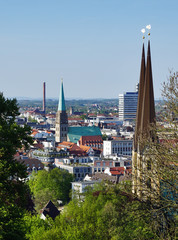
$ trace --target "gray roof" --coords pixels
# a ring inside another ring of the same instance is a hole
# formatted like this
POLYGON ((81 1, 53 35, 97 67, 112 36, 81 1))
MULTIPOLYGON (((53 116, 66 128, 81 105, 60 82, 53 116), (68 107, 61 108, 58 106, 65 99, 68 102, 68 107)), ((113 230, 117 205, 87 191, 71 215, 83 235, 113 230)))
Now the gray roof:
POLYGON ((60 214, 60 213, 59 211, 52 202, 51 199, 43 209, 42 208, 41 214, 43 214, 46 218, 46 215, 50 216, 53 220, 56 219, 54 218, 60 214))

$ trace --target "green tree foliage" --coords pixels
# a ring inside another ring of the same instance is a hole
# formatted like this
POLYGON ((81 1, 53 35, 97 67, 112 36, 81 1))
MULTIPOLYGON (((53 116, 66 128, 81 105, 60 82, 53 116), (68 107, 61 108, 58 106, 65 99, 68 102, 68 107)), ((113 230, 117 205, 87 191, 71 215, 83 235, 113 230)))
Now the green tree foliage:
POLYGON ((38 171, 37 173, 33 172, 31 179, 29 181, 29 186, 34 196, 34 200, 36 209, 38 211, 43 208, 48 201, 51 200, 57 207, 57 200, 62 200, 64 204, 65 203, 66 203, 70 200, 69 195, 71 188, 71 183, 73 179, 73 176, 69 173, 67 171, 58 169, 59 168, 55 168, 48 172, 45 170, 38 171))
POLYGON ((30 116, 28 118, 29 123, 30 122, 38 123, 37 122, 37 120, 36 120, 30 116))
MULTIPOLYGON (((35 240, 41 240, 39 239, 47 240, 58 239, 53 237, 54 233, 56 233, 55 229, 52 228, 54 228, 54 224, 53 220, 49 218, 45 221, 42 219, 41 219, 39 215, 32 215, 28 213, 27 212, 24 216, 24 229, 26 233, 26 239, 35 240)), ((54 236, 56 237, 56 235, 54 236)))
POLYGON ((30 240, 35 239, 34 236, 38 239, 47 239, 45 236, 52 237, 48 239, 88 240, 99 239, 106 240, 110 239, 115 240, 120 239, 129 240, 138 239, 142 240, 151 239, 158 239, 151 229, 151 222, 148 213, 147 205, 137 200, 133 199, 131 195, 124 193, 119 186, 104 186, 103 184, 98 187, 99 191, 96 190, 87 192, 85 197, 85 201, 75 198, 71 201, 60 216, 56 217, 54 224, 50 228, 43 232, 38 229, 34 229, 31 234, 30 240), (139 212, 134 212, 139 209, 139 212))
POLYGON ((87 119, 87 116, 83 114, 79 117, 83 120, 87 119))
POLYGON ((178 118, 178 73, 176 72, 172 73, 171 71, 170 74, 168 81, 163 83, 163 86, 162 95, 164 99, 165 103, 167 106, 166 118, 167 118, 170 123, 178 118))
POLYGON ((105 134, 103 134, 102 137, 103 141, 107 139, 109 137, 105 134))
POLYGON ((17 149, 23 146, 28 147, 28 143, 32 142, 30 136, 30 128, 26 126, 22 127, 18 126, 15 121, 15 118, 19 115, 19 111, 16 100, 5 99, 1 93, 0 96, 0 239, 23 239, 22 220, 23 211, 26 206, 27 191, 24 182, 20 180, 26 177, 26 170, 25 166, 13 159, 17 149))

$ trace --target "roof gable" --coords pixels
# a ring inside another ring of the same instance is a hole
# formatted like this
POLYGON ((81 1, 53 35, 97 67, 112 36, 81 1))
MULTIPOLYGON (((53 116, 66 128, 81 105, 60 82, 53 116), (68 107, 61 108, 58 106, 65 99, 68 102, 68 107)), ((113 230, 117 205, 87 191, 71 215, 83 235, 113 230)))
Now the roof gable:
POLYGON ((59 211, 52 202, 51 199, 43 209, 42 208, 41 214, 42 214, 46 217, 47 214, 49 216, 54 220, 57 215, 59 215, 60 212, 59 211))

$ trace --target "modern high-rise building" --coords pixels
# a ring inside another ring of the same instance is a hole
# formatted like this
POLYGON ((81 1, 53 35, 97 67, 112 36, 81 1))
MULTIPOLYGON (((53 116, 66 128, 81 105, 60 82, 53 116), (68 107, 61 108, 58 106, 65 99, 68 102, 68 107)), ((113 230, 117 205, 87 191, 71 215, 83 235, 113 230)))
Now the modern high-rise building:
POLYGON ((56 114, 56 124, 55 137, 55 141, 58 142, 67 141, 68 127, 68 117, 66 112, 65 101, 63 87, 63 82, 61 79, 61 86, 59 99, 58 110, 56 114))
MULTIPOLYGON (((122 121, 128 120, 132 120, 136 119, 137 105, 138 95, 138 91, 134 92, 128 92, 121 94, 119 94, 119 120, 122 121)), ((137 88, 138 90, 138 87, 137 88)))

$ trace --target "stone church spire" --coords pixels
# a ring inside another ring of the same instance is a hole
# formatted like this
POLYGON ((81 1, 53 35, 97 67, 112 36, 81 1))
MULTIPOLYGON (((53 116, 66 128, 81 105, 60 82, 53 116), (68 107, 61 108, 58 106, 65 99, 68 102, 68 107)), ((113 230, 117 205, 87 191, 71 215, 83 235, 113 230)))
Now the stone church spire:
POLYGON ((138 135, 140 134, 141 128, 141 118, 142 114, 143 100, 143 92, 145 81, 145 55, 144 44, 143 42, 142 53, 141 64, 140 73, 139 86, 138 99, 137 108, 136 123, 134 139, 134 151, 137 151, 138 139, 138 135))
POLYGON ((135 132, 134 141, 134 145, 132 155, 132 192, 138 195, 138 197, 142 197, 145 187, 145 176, 143 176, 144 169, 146 165, 146 161, 143 150, 141 147, 143 136, 147 138, 153 138, 150 127, 155 123, 155 112, 154 97, 153 86, 152 69, 151 58, 150 43, 150 39, 148 42, 147 58, 146 67, 145 66, 144 45, 143 45, 141 65, 140 75, 139 92, 137 108, 137 114, 135 132))
POLYGON ((65 102, 63 86, 63 80, 61 80, 61 84, 60 93, 59 97, 58 110, 56 114, 56 122, 55 137, 55 141, 58 142, 67 141, 68 127, 68 117, 66 111, 65 102))
POLYGON ((145 81, 145 56, 144 43, 143 41, 142 51, 141 66, 140 71, 139 88, 137 106, 137 110, 136 121, 135 132, 133 142, 132 161, 132 189, 133 193, 136 193, 137 191, 138 179, 138 166, 140 163, 139 164, 138 153, 138 142, 140 134, 141 128, 142 106, 143 108, 143 96, 145 81))
POLYGON ((146 136, 150 136, 149 131, 150 133, 150 126, 155 123, 155 110, 154 95, 153 86, 152 69, 151 58, 150 43, 150 39, 148 42, 147 60, 146 69, 145 80, 145 84, 143 96, 143 105, 142 109, 141 126, 141 130, 146 136))

